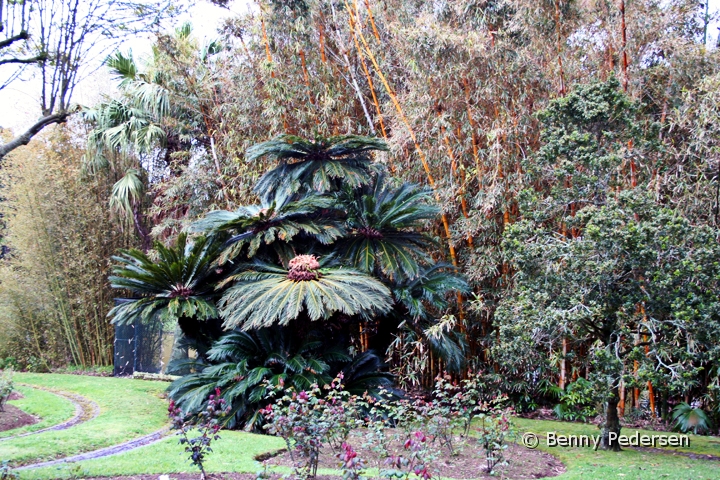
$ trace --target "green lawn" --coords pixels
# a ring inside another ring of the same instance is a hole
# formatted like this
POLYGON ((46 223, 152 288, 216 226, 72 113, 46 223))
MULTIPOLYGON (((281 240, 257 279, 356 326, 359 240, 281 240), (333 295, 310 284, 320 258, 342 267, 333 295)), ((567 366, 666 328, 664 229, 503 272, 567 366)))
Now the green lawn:
MULTIPOLYGON (((628 448, 621 452, 594 451, 593 448, 572 448, 546 447, 544 438, 541 438, 539 449, 552 454, 561 460, 567 468, 567 473, 555 478, 559 480, 603 479, 631 479, 654 480, 666 478, 676 480, 686 479, 690 480, 713 479, 720 479, 720 461, 694 460, 680 455, 639 452, 628 448)), ((528 431, 543 436, 549 431, 567 435, 576 434, 598 435, 599 431, 596 426, 583 424, 563 422, 517 419, 517 423, 521 431, 528 431)), ((690 435, 690 448, 678 450, 720 456, 720 438, 690 435)), ((623 429, 621 433, 629 436, 634 433, 635 429, 623 429)), ((640 430, 641 434, 658 434, 658 432, 640 430)))
MULTIPOLYGON (((18 374, 17 381, 80 394, 97 402, 102 409, 99 417, 65 431, 45 433, 0 443, 0 459, 10 459, 15 464, 69 455, 112 445, 157 430, 166 424, 166 402, 158 396, 167 387, 166 383, 125 379, 60 375, 18 374)), ((591 448, 571 448, 547 447, 542 437, 539 448, 558 457, 568 469, 558 480, 601 479, 720 479, 720 462, 691 459, 680 455, 642 452, 627 449, 621 453, 596 451, 591 448)), ((20 472, 20 479, 46 479, 95 476, 196 472, 174 435, 159 442, 118 455, 81 462, 71 466, 54 467, 20 472)), ((277 438, 240 432, 222 432, 222 439, 214 444, 206 466, 209 472, 237 472, 256 473, 259 467, 254 457, 283 447, 283 442, 277 438)), ((516 419, 520 432, 534 432, 541 436, 553 431, 559 434, 595 435, 599 432, 596 426, 573 423, 516 419)), ((720 437, 691 436, 688 452, 720 456, 720 437)), ((40 401, 35 396, 38 391, 31 391, 26 402, 40 401)), ((623 434, 632 435, 636 430, 624 429, 623 434)), ((640 431, 649 435, 656 432, 640 431)))
POLYGON ((72 418, 75 413, 75 406, 67 399, 46 391, 17 385, 16 390, 23 395, 23 398, 7 402, 28 413, 40 418, 39 422, 35 424, 7 431, 0 432, 0 438, 16 435, 39 430, 62 423, 72 418))
MULTIPOLYGON (((195 473, 200 471, 188 461, 188 457, 178 443, 178 438, 173 435, 158 442, 125 453, 93 460, 84 461, 72 466, 50 467, 19 472, 21 480, 28 479, 46 480, 58 478, 144 474, 181 473, 195 473)), ((237 472, 256 473, 260 466, 253 458, 260 454, 284 448, 284 443, 280 438, 234 431, 225 431, 221 433, 221 439, 212 445, 213 453, 209 455, 206 467, 208 472, 237 472)))
POLYGON ((0 459, 10 461, 11 465, 24 464, 66 456, 117 444, 158 430, 167 424, 167 403, 159 396, 167 387, 166 383, 114 378, 53 374, 39 374, 19 373, 15 376, 16 382, 39 386, 78 394, 96 402, 100 408, 100 416, 66 430, 45 432, 21 438, 0 442, 0 459))

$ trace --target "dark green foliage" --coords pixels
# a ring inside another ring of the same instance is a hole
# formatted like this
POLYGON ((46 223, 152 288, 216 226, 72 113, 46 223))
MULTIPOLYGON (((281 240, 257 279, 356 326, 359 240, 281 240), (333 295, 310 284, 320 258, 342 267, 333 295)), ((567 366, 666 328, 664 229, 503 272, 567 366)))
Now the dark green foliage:
POLYGON ((710 419, 703 409, 699 407, 694 407, 685 402, 682 402, 675 407, 672 414, 672 418, 675 423, 675 428, 685 433, 691 430, 696 434, 708 432, 712 427, 712 423, 710 419))
POLYGON ((342 242, 342 248, 346 256, 356 268, 370 273, 387 277, 393 280, 400 278, 416 278, 419 274, 420 263, 429 261, 427 250, 432 244, 430 237, 422 233, 422 225, 438 216, 440 210, 431 202, 431 190, 407 183, 394 188, 383 173, 379 172, 375 175, 370 184, 355 189, 347 188, 337 195, 337 201, 347 206, 347 226, 349 233, 342 242))
POLYGON ((346 352, 344 348, 326 346, 318 332, 310 332, 303 341, 287 329, 276 326, 247 332, 235 330, 221 337, 208 352, 208 366, 197 365, 198 373, 188 375, 174 382, 170 387, 169 395, 183 410, 192 412, 202 410, 208 395, 218 387, 222 396, 232 408, 233 415, 228 426, 241 425, 249 429, 254 428, 259 421, 258 410, 265 405, 264 399, 269 389, 276 386, 292 387, 299 390, 308 389, 313 384, 323 385, 329 383, 337 372, 344 372, 346 390, 354 394, 372 393, 382 386, 388 387, 393 383, 390 374, 380 372, 384 366, 378 357, 372 352, 365 352, 352 358, 346 352))
POLYGON ((369 152, 388 149, 385 142, 377 138, 349 135, 325 138, 317 137, 312 141, 294 135, 281 135, 275 139, 255 145, 248 149, 246 156, 249 162, 264 156, 269 156, 279 160, 279 165, 263 175, 254 190, 262 197, 277 191, 293 193, 303 188, 316 191, 321 193, 336 190, 343 184, 355 188, 369 182, 369 169, 372 159, 369 152))
POLYGON ((336 219, 336 201, 330 197, 311 194, 303 196, 277 191, 271 202, 264 195, 260 204, 241 207, 233 212, 218 210, 210 212, 202 219, 195 222, 191 229, 200 232, 227 232, 232 235, 226 243, 227 247, 219 259, 221 264, 242 254, 249 258, 256 257, 260 249, 260 258, 267 257, 266 252, 260 247, 271 245, 275 256, 279 256, 286 263, 293 257, 292 246, 309 242, 317 242, 323 245, 331 244, 344 234, 341 223, 336 219))
POLYGON ((220 248, 213 237, 198 237, 192 244, 188 243, 187 235, 181 233, 174 248, 168 248, 158 242, 155 246, 159 261, 155 261, 146 254, 136 249, 121 251, 121 255, 112 258, 120 264, 114 268, 109 280, 113 288, 126 290, 134 297, 119 300, 117 306, 108 313, 114 323, 123 324, 157 319, 163 321, 177 321, 181 318, 192 318, 202 321, 218 317, 218 312, 213 301, 215 283, 218 277, 215 262, 220 248))
POLYGON ((328 319, 336 313, 344 315, 368 318, 373 314, 381 314, 387 312, 392 304, 391 292, 377 279, 355 270, 336 266, 325 268, 320 264, 309 272, 312 278, 298 281, 293 279, 293 268, 285 269, 263 262, 258 261, 242 266, 240 272, 229 277, 226 281, 234 283, 223 296, 219 303, 226 328, 240 327, 245 330, 267 327, 276 324, 284 325, 304 314, 311 320, 328 319))

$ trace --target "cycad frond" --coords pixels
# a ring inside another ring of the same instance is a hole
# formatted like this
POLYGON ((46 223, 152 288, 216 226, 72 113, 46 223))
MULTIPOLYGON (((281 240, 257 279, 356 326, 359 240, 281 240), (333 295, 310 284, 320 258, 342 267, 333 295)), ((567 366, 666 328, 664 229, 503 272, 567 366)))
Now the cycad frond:
POLYGON ((366 317, 374 313, 384 313, 390 309, 391 303, 390 291, 379 281, 356 270, 341 268, 311 268, 298 273, 292 266, 289 270, 261 262, 255 262, 231 278, 235 283, 224 295, 220 301, 221 312, 226 328, 240 327, 245 330, 267 327, 275 324, 286 325, 304 312, 311 320, 325 319, 336 313, 366 317))
POLYGON ((369 167, 372 161, 369 151, 387 151, 386 143, 378 138, 350 135, 310 140, 290 135, 282 135, 272 140, 255 145, 247 150, 246 157, 250 162, 264 156, 270 156, 280 161, 279 166, 263 175, 254 190, 261 196, 279 189, 284 191, 295 192, 304 187, 319 192, 335 191, 339 180, 354 188, 369 182, 369 167))
POLYGON ((154 318, 165 320, 177 320, 184 317, 205 320, 219 317, 213 299, 216 273, 214 264, 218 253, 218 245, 213 238, 201 237, 195 240, 194 244, 188 246, 186 235, 181 233, 174 248, 168 248, 159 243, 155 245, 160 260, 155 262, 144 253, 135 249, 122 251, 120 256, 112 257, 118 263, 109 279, 112 288, 128 290, 134 298, 119 300, 116 306, 108 314, 114 323, 122 324, 154 318))
POLYGON ((425 251, 433 244, 431 238, 421 232, 425 222, 434 220, 440 211, 433 203, 430 190, 411 184, 404 183, 396 189, 387 183, 384 174, 379 173, 372 184, 359 189, 346 189, 337 195, 339 201, 348 206, 348 225, 352 232, 344 242, 345 254, 354 267, 367 272, 380 273, 391 278, 407 277, 412 278, 419 274, 419 262, 425 262, 429 260, 425 251))
POLYGON ((335 203, 333 198, 317 195, 308 195, 298 198, 277 193, 271 202, 265 199, 258 205, 242 207, 233 212, 219 210, 208 213, 204 218, 195 222, 191 230, 202 232, 227 232, 232 235, 227 242, 228 247, 220 258, 221 263, 233 258, 239 253, 244 246, 248 245, 247 257, 253 257, 262 244, 269 245, 279 240, 285 243, 291 243, 296 236, 301 235, 325 245, 333 242, 343 234, 342 226, 335 219, 335 203))
POLYGON ((417 276, 410 279, 406 279, 393 285, 393 291, 396 301, 406 308, 411 318, 415 320, 429 320, 434 313, 441 312, 448 307, 448 294, 453 293, 466 293, 470 291, 470 286, 462 275, 458 273, 457 269, 451 265, 445 264, 437 264, 430 267, 421 267, 417 276))

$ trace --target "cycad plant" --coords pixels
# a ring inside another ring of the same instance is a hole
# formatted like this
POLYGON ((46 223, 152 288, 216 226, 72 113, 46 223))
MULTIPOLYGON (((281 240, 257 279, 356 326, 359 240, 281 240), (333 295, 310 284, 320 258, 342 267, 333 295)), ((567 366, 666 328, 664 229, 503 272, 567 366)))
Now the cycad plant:
POLYGON ((155 245, 156 259, 137 249, 123 250, 120 255, 112 258, 118 263, 109 279, 111 286, 129 293, 129 297, 117 300, 117 304, 108 314, 115 324, 156 321, 178 323, 184 334, 192 339, 207 343, 213 340, 213 333, 217 328, 213 321, 220 317, 215 301, 215 285, 219 277, 218 269, 215 264, 220 246, 214 237, 198 237, 190 244, 186 234, 180 234, 174 247, 168 248, 157 241, 155 245))
POLYGON ((392 305, 391 292, 377 279, 356 270, 335 266, 324 268, 314 255, 298 255, 289 262, 287 269, 258 261, 242 267, 242 271, 227 278, 234 283, 220 300, 221 312, 227 328, 239 327, 245 330, 267 327, 275 324, 286 325, 304 313, 310 320, 329 319, 334 313, 365 318, 389 311, 392 305))
POLYGON ((249 161, 254 161, 262 157, 267 156, 278 160, 280 165, 263 175, 254 190, 261 196, 279 190, 285 192, 296 192, 304 188, 320 192, 334 191, 345 185, 355 188, 367 183, 370 178, 369 167, 373 160, 369 152, 388 150, 385 142, 377 138, 353 135, 336 136, 327 138, 320 137, 310 140, 291 135, 281 135, 269 141, 258 144, 248 149, 246 156, 249 161))
POLYGON ((170 387, 169 394, 184 411, 197 411, 205 406, 209 394, 217 389, 232 408, 232 414, 228 421, 229 426, 240 425, 247 429, 253 429, 260 419, 259 410, 264 407, 264 399, 269 389, 281 385, 299 390, 308 389, 312 384, 324 385, 329 383, 339 371, 343 371, 347 390, 354 394, 377 393, 379 387, 391 387, 392 375, 378 371, 384 366, 373 352, 365 352, 353 358, 341 346, 326 347, 319 332, 311 332, 302 340, 291 334, 288 328, 274 326, 248 332, 234 330, 220 338, 208 353, 208 361, 213 364, 204 366, 199 372, 178 379, 170 387))
POLYGON ((200 232, 227 233, 231 235, 220 258, 220 264, 239 256, 270 259, 264 247, 270 246, 273 253, 271 259, 280 258, 285 263, 293 257, 292 247, 299 243, 318 243, 324 245, 330 244, 343 235, 343 227, 337 219, 338 215, 335 201, 331 197, 312 194, 302 195, 294 195, 276 190, 273 200, 263 197, 259 205, 243 206, 232 212, 223 210, 212 211, 192 225, 192 230, 200 232))
MULTIPOLYGON (((428 251, 435 239, 423 232, 439 213, 428 190, 413 184, 395 184, 371 158, 372 150, 386 150, 384 142, 373 138, 348 136, 309 140, 285 135, 248 149, 249 160, 271 155, 281 163, 263 176, 256 187, 261 203, 230 211, 220 210, 209 212, 191 226, 193 234, 201 235, 188 255, 158 245, 158 264, 138 252, 133 254, 146 270, 159 273, 141 280, 160 282, 159 288, 144 290, 143 298, 132 300, 134 307, 120 305, 114 312, 118 319, 147 318, 155 309, 178 318, 194 314, 197 321, 218 317, 229 334, 215 336, 213 346, 193 364, 194 372, 174 383, 169 395, 184 408, 196 412, 212 390, 218 387, 235 410, 235 420, 253 427, 267 385, 282 383, 302 389, 313 383, 324 383, 343 370, 346 387, 362 393, 391 382, 380 359, 368 350, 371 345, 383 353, 392 341, 392 334, 412 333, 456 371, 463 359, 462 340, 450 328, 433 328, 438 318, 446 316, 452 292, 467 291, 467 283, 450 267, 442 263, 435 265, 428 251), (188 285, 179 272, 192 272, 192 278, 204 283, 202 307, 193 310, 198 284, 188 285), (204 259, 197 269, 181 267, 200 254, 204 259), (385 332, 370 343, 368 337, 372 327, 385 332), (171 289, 181 283, 185 289, 171 289)), ((114 285, 123 288, 133 282, 114 280, 114 285)), ((132 269, 124 269, 124 276, 131 277, 132 269)))
POLYGON ((349 233, 342 241, 344 256, 357 268, 363 271, 392 278, 413 278, 419 276, 421 262, 430 262, 427 249, 433 245, 432 239, 421 231, 423 226, 437 217, 439 210, 432 202, 430 190, 416 185, 405 183, 397 187, 392 186, 381 170, 374 177, 371 182, 358 188, 346 188, 336 196, 339 202, 347 207, 347 225, 349 233))

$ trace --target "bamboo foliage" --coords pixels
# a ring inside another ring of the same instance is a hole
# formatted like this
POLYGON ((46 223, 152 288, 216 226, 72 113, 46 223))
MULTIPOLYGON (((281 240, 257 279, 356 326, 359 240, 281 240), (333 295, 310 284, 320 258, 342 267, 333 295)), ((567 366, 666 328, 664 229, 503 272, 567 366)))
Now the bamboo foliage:
POLYGON ((7 221, 6 235, 10 254, 0 269, 0 322, 7 338, 2 345, 16 355, 21 362, 32 364, 36 368, 47 368, 69 363, 83 366, 112 365, 114 331, 105 318, 112 305, 112 295, 107 284, 108 260, 117 248, 128 245, 133 239, 113 225, 110 212, 104 207, 110 184, 102 182, 87 182, 82 179, 80 167, 82 152, 59 133, 44 142, 13 153, 4 171, 7 199, 3 204, 3 213, 7 221))

